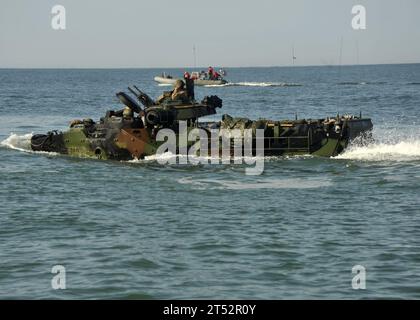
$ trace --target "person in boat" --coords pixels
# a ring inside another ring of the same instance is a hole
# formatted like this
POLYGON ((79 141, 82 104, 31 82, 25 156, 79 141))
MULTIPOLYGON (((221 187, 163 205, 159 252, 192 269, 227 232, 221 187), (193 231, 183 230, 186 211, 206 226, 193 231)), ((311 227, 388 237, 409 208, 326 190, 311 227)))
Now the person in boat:
POLYGON ((209 66, 208 71, 208 77, 210 80, 214 80, 214 71, 213 67, 209 66))
POLYGON ((162 78, 171 79, 172 79, 172 76, 171 76, 167 74, 165 73, 167 72, 163 72, 161 75, 162 78))

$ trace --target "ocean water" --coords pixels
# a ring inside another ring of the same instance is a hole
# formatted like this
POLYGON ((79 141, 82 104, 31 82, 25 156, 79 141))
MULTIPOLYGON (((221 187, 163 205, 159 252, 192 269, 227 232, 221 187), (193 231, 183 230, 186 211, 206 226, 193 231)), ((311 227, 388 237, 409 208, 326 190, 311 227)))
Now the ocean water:
MULTIPOLYGON (((119 108, 115 93, 134 83, 155 98, 166 88, 153 83, 153 76, 165 71, 154 69, 94 70, 0 70, 0 299, 55 299, 225 299, 311 299, 420 298, 420 65, 406 65, 228 69, 228 78, 233 84, 225 86, 196 88, 196 96, 215 94, 223 98, 224 106, 213 119, 220 119, 223 113, 256 119, 261 117, 274 119, 313 118, 360 112, 373 120, 375 143, 362 147, 355 145, 336 158, 286 157, 265 159, 265 172, 259 176, 246 176, 243 165, 161 165, 154 159, 132 162, 81 160, 53 154, 28 152, 30 135, 55 129, 64 130, 72 119, 89 117, 97 120, 106 110, 119 108), (66 268, 66 290, 53 290, 51 268, 60 264, 66 268), (366 268, 366 290, 352 289, 352 267, 359 264, 366 268)), ((169 70, 175 75, 183 70, 169 70)))

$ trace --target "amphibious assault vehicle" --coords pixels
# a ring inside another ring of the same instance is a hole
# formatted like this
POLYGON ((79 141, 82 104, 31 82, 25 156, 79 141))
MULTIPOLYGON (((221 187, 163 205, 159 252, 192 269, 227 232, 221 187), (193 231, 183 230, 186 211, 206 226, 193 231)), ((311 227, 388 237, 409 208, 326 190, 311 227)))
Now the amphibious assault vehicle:
MULTIPOLYGON (((222 107, 222 100, 216 96, 208 96, 198 103, 194 97, 193 84, 187 84, 188 99, 171 100, 171 92, 166 92, 166 98, 158 102, 155 101, 136 87, 127 89, 137 98, 135 99, 123 91, 116 94, 125 108, 118 111, 108 111, 98 122, 88 119, 72 121, 68 130, 64 132, 52 131, 45 134, 35 134, 31 140, 31 148, 35 151, 55 152, 72 156, 102 159, 124 160, 141 159, 147 156, 155 155, 164 142, 157 138, 161 130, 171 129, 177 139, 176 151, 181 153, 194 145, 196 141, 185 141, 181 139, 180 124, 185 128, 187 135, 194 129, 201 129, 210 137, 213 132, 220 130, 217 139, 219 143, 226 134, 235 130, 241 132, 244 139, 246 128, 251 130, 254 141, 252 147, 256 153, 256 133, 259 128, 264 134, 263 139, 264 155, 289 155, 310 154, 318 156, 330 157, 335 156, 342 152, 352 140, 358 137, 364 138, 369 137, 373 125, 370 119, 359 116, 338 116, 321 119, 282 120, 278 121, 261 119, 254 121, 244 118, 234 118, 224 114, 221 121, 205 122, 198 122, 201 117, 216 114, 216 110, 222 107)), ((231 138, 229 147, 233 150, 235 139, 231 138)), ((222 142, 216 145, 222 154, 222 142)))

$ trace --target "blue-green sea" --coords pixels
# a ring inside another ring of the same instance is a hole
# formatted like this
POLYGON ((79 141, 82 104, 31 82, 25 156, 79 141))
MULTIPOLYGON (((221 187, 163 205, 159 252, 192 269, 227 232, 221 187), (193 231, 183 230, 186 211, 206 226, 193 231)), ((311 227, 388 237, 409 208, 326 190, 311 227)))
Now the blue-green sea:
POLYGON ((311 299, 420 298, 420 64, 388 65, 325 67, 227 68, 230 86, 196 88, 196 96, 217 95, 223 99, 223 108, 208 120, 221 119, 222 114, 259 119, 320 118, 350 113, 372 118, 375 142, 367 146, 352 146, 338 158, 320 158, 307 156, 270 158, 265 160, 264 173, 258 177, 245 175, 245 165, 161 165, 154 159, 132 162, 84 160, 53 154, 32 153, 28 149, 29 136, 55 129, 65 130, 72 119, 92 118, 97 121, 108 110, 122 108, 114 94, 134 84, 155 98, 166 88, 155 84, 152 77, 165 71, 181 76, 183 69, 79 69, 47 70, 0 69, 0 299, 311 299), (361 264, 366 270, 366 289, 352 289, 352 267, 361 264), (52 267, 64 265, 66 273, 66 289, 54 290, 52 267))

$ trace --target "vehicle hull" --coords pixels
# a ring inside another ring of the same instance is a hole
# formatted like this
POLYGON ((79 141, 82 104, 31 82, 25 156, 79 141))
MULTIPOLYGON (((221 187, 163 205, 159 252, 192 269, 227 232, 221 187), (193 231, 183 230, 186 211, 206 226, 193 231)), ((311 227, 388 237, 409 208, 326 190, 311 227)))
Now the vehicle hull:
MULTIPOLYGON (((324 120, 309 121, 305 120, 291 121, 271 121, 267 120, 251 121, 246 125, 240 125, 231 118, 230 122, 224 120, 217 122, 196 123, 186 127, 187 136, 193 129, 200 129, 207 134, 209 154, 200 156, 206 156, 213 152, 210 142, 215 139, 212 135, 214 131, 223 133, 216 136, 220 156, 224 151, 223 136, 231 133, 236 129, 242 133, 242 140, 241 144, 245 146, 244 129, 262 129, 264 133, 264 155, 271 156, 300 155, 311 155, 323 157, 333 157, 343 152, 350 142, 357 138, 370 139, 373 125, 370 119, 349 119, 337 122, 333 126, 326 124, 324 120), (340 130, 336 131, 339 125, 340 130)), ((124 124, 115 128, 106 128, 106 133, 102 134, 104 128, 89 129, 82 125, 71 128, 64 132, 52 132, 42 135, 36 135, 32 138, 31 145, 33 150, 40 151, 55 152, 71 156, 85 158, 120 160, 128 160, 139 159, 156 154, 160 146, 164 143, 156 138, 160 131, 153 128, 134 128, 124 124)), ((177 152, 181 150, 189 150, 197 141, 185 141, 180 138, 180 133, 174 128, 177 152)), ((229 152, 233 155, 235 151, 235 140, 230 137, 231 144, 229 152)), ((254 134, 252 143, 253 154, 256 154, 257 139, 254 134)))

